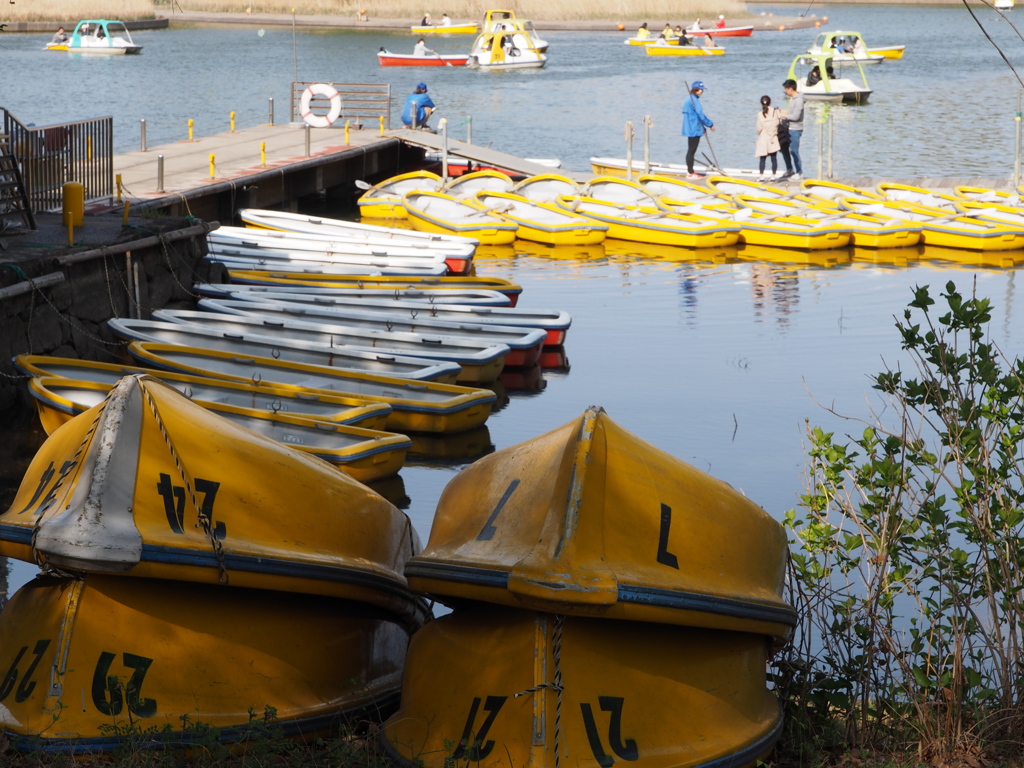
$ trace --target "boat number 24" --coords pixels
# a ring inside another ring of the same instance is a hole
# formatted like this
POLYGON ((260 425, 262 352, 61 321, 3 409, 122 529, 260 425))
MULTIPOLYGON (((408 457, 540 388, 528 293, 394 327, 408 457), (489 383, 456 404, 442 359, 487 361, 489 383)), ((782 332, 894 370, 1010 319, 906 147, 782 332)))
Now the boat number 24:
MULTIPOLYGON (((669 551, 668 546, 672 520, 672 508, 662 502, 660 506, 660 521, 659 538, 656 558, 657 562, 670 568, 679 569, 678 559, 676 555, 669 551)), ((496 523, 501 512, 517 488, 520 483, 520 479, 514 479, 510 483, 477 536, 477 541, 491 541, 497 532, 497 527, 496 523)))
MULTIPOLYGON (((591 702, 580 702, 580 711, 587 740, 596 761, 601 768, 610 768, 615 762, 615 757, 625 761, 636 761, 640 755, 634 739, 623 739, 621 733, 621 722, 624 698, 611 696, 597 696, 597 706, 600 711, 609 714, 606 738, 608 746, 607 752, 591 702)), ((479 696, 473 699, 461 739, 452 757, 477 762, 486 758, 494 748, 495 742, 487 738, 490 728, 507 699, 505 696, 488 696, 482 700, 479 696), (477 731, 477 719, 482 720, 477 731), (481 704, 484 714, 481 718, 481 704)))

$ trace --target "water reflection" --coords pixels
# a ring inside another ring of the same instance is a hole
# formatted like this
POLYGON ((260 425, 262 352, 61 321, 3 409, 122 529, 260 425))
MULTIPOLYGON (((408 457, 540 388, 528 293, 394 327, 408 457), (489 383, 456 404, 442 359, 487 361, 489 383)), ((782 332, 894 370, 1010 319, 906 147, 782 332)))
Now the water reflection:
POLYGON ((365 484, 400 509, 407 510, 411 503, 411 499, 407 493, 404 480, 400 474, 374 481, 365 484))
POLYGON ((780 270, 763 263, 756 263, 751 266, 750 271, 754 313, 755 317, 775 317, 780 325, 787 325, 791 314, 795 313, 799 299, 799 282, 796 278, 798 273, 794 270, 780 270))
POLYGON ((412 445, 407 455, 407 465, 412 466, 425 466, 469 463, 494 451, 495 449, 487 424, 479 427, 459 433, 449 435, 429 434, 422 433, 409 435, 412 445))
POLYGON ((546 383, 540 363, 530 366, 506 367, 499 376, 499 382, 508 391, 523 394, 539 394, 545 389, 546 383))

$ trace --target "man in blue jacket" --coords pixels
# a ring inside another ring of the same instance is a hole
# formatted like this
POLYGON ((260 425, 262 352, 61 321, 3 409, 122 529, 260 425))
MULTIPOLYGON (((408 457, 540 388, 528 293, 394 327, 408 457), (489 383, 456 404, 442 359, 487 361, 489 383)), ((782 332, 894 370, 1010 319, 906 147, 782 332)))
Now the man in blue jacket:
POLYGON ((402 121, 405 128, 412 128, 414 120, 416 127, 429 130, 427 122, 435 106, 433 102, 427 93, 427 84, 419 83, 416 87, 414 93, 407 97, 401 116, 402 121))
POLYGON ((688 148, 686 156, 688 174, 687 179, 697 179, 702 177, 694 172, 694 159, 701 138, 708 129, 714 130, 714 124, 705 114, 699 100, 705 89, 703 81, 698 80, 692 84, 688 97, 685 101, 682 110, 683 116, 682 135, 688 137, 688 148))

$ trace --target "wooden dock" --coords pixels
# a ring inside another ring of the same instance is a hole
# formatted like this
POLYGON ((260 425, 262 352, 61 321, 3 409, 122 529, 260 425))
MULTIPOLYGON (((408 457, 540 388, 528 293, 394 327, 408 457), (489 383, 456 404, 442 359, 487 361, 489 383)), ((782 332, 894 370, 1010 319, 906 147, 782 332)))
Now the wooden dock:
MULTIPOLYGON (((344 127, 310 128, 308 154, 305 125, 263 125, 115 155, 114 174, 120 177, 122 200, 131 201, 133 210, 163 210, 172 215, 189 215, 209 220, 232 221, 237 208, 284 206, 295 209, 301 197, 333 191, 344 196, 357 196, 355 180, 380 181, 422 161, 424 150, 442 151, 442 137, 424 131, 394 130, 381 132, 378 126, 348 129, 348 143, 344 127), (163 169, 162 186, 158 171, 161 157, 163 169)), ((447 146, 452 157, 465 158, 483 165, 495 165, 528 175, 551 172, 555 170, 499 151, 449 138, 447 146)), ((586 179, 591 175, 557 170, 573 178, 586 179)), ((109 209, 107 205, 95 205, 90 210, 109 209)))

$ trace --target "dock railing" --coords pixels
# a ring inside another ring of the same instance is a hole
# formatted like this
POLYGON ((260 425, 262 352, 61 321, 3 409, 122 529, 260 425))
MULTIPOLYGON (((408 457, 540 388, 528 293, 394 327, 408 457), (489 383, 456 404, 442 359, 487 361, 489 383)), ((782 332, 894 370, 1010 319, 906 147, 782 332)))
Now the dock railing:
MULTIPOLYGON (((365 118, 374 128, 382 116, 385 122, 385 129, 390 129, 390 116, 391 88, 389 84, 357 84, 329 83, 338 93, 341 99, 341 112, 339 118, 334 122, 333 127, 344 127, 347 121, 358 123, 365 118)), ((301 121, 300 106, 303 93, 313 82, 291 82, 291 98, 290 121, 295 122, 301 121)))
POLYGON ((38 127, 24 124, 1 106, 2 133, 10 150, 18 159, 24 184, 33 212, 60 209, 63 204, 63 185, 70 180, 83 184, 86 202, 113 197, 114 186, 113 159, 113 117, 104 117, 38 127))

